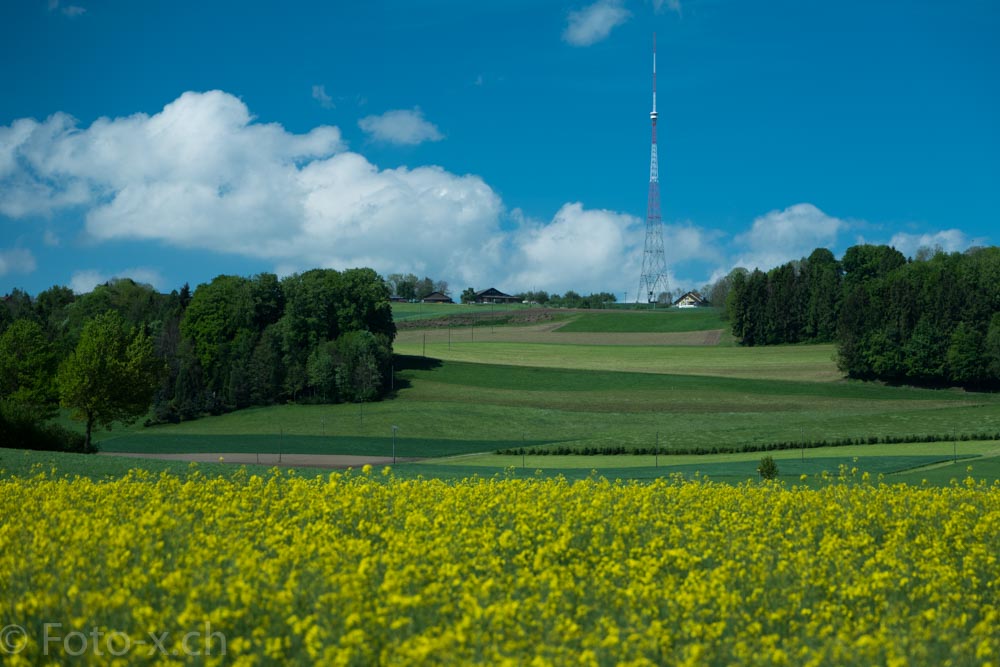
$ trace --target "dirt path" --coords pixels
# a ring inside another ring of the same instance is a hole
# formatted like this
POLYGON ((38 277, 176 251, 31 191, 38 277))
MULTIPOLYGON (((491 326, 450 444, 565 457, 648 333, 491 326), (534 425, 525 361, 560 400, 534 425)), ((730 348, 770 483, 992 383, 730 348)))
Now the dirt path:
MULTIPOLYGON (((355 455, 328 455, 282 454, 270 453, 265 454, 224 452, 216 453, 154 453, 112 452, 100 452, 100 455, 132 458, 153 459, 173 461, 190 461, 210 463, 225 463, 290 467, 310 467, 336 469, 359 468, 367 464, 374 466, 392 465, 393 461, 392 457, 361 456, 355 455)), ((396 463, 416 461, 420 459, 397 457, 396 463)))

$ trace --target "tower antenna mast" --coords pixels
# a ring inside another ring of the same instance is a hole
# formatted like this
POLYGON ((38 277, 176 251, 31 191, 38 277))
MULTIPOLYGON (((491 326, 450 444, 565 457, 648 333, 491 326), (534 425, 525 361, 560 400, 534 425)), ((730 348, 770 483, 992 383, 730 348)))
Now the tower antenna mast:
POLYGON ((636 300, 638 304, 643 297, 651 304, 655 304, 660 294, 668 291, 668 286, 661 217, 658 170, 657 137, 656 80, 656 37, 654 32, 653 37, 652 102, 652 110, 650 114, 652 133, 649 188, 647 201, 646 230, 641 275, 636 300))

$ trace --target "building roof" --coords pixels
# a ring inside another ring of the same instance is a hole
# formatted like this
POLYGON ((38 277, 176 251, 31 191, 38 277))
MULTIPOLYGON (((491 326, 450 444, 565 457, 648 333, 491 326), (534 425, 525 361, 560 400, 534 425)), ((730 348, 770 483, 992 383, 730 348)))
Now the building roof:
POLYGON ((697 291, 689 291, 674 301, 674 305, 680 305, 684 304, 689 305, 702 305, 705 301, 704 297, 697 291))
POLYGON ((445 294, 441 292, 436 291, 429 294, 422 299, 423 302, 438 302, 453 303, 452 299, 445 294))
POLYGON ((492 287, 487 289, 479 291, 475 293, 475 297, 489 297, 512 298, 517 298, 510 295, 504 293, 492 287))

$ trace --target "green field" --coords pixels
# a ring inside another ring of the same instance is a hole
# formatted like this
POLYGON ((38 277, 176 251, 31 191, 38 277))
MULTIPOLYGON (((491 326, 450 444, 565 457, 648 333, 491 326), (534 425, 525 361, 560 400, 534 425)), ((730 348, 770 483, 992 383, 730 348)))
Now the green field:
POLYGON ((624 312, 612 311, 598 311, 582 314, 560 328, 561 332, 630 333, 659 332, 661 333, 697 331, 728 328, 727 322, 722 319, 721 309, 707 308, 629 311, 624 312))
POLYGON ((573 345, 537 343, 493 343, 484 334, 482 342, 427 342, 402 340, 395 345, 396 352, 403 355, 420 356, 426 351, 426 357, 450 361, 485 362, 497 365, 531 367, 681 375, 706 375, 732 378, 792 380, 832 382, 843 379, 833 360, 834 349, 832 345, 765 347, 651 346, 573 345))
MULTIPOLYGON (((926 444, 885 444, 772 452, 787 479, 817 474, 858 456, 860 469, 873 473, 899 473, 899 480, 948 483, 956 471, 927 467, 970 455, 977 474, 1000 476, 996 443, 950 440, 1000 432, 1000 397, 954 390, 928 390, 843 380, 835 367, 833 345, 763 347, 651 345, 585 345, 494 342, 488 339, 472 343, 396 343, 394 397, 374 404, 286 405, 251 409, 169 426, 117 428, 97 435, 102 451, 157 454, 189 452, 390 455, 396 426, 396 456, 425 460, 398 466, 399 474, 455 477, 471 472, 488 476, 510 469, 580 477, 595 469, 604 475, 641 479, 676 472, 737 480, 753 476, 762 451, 712 456, 540 456, 529 452, 562 447, 581 452, 610 447, 652 450, 763 449, 773 443, 831 443, 847 439, 928 436, 949 441, 926 444), (528 456, 498 455, 497 451, 529 449, 528 456)), ((576 321, 615 335, 613 318, 667 318, 674 313, 621 312, 586 314, 576 321)), ((21 470, 6 453, 0 468, 21 470)))
POLYGON ((393 319, 398 322, 410 320, 431 319, 466 313, 496 313, 528 309, 528 305, 516 304, 489 305, 481 304, 459 304, 407 303, 397 302, 392 304, 393 319))

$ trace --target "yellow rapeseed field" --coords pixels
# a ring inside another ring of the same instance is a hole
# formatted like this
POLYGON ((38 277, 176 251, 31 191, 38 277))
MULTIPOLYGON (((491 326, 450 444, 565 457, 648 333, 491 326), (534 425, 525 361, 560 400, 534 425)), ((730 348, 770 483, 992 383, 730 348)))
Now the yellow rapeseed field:
POLYGON ((734 486, 676 478, 647 483, 537 479, 403 480, 367 469, 305 479, 288 472, 209 479, 195 471, 184 477, 133 472, 119 480, 99 482, 42 476, 0 480, 0 661, 9 664, 350 664, 586 664, 1000 665, 1000 486, 968 481, 945 489, 898 486, 847 476, 812 488, 750 483, 734 486))

